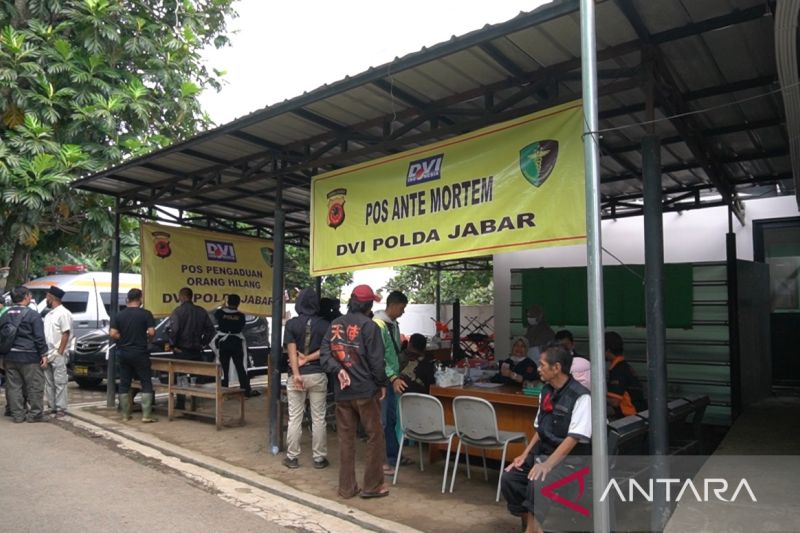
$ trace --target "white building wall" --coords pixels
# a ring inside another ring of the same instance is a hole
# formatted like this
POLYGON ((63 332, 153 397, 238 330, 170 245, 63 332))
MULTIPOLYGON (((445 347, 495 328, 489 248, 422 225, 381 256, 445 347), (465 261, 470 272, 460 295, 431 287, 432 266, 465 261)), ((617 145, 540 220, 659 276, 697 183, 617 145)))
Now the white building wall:
MULTIPOLYGON (((720 261, 726 259, 725 238, 728 228, 727 207, 716 207, 689 211, 665 213, 663 217, 665 263, 720 261)), ((493 261, 495 297, 494 308, 496 339, 496 354, 508 353, 510 334, 510 270, 517 268, 586 266, 586 246, 580 245, 530 250, 495 255, 493 261)), ((619 264, 618 260, 626 264, 644 264, 644 230, 642 216, 602 221, 603 255, 603 264, 610 265, 619 264)), ((734 218, 734 231, 737 236, 737 255, 739 259, 753 260, 753 245, 752 222, 756 220, 798 216, 798 208, 794 196, 745 201, 745 223, 744 227, 734 218)))

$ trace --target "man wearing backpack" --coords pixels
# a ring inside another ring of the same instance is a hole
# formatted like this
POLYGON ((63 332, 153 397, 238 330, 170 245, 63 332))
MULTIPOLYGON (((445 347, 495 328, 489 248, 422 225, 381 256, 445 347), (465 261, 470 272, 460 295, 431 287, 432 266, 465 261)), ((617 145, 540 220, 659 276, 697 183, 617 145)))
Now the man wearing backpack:
POLYGON ((31 300, 31 295, 27 287, 21 286, 11 290, 12 305, 0 320, 0 354, 4 355, 7 379, 6 393, 14 423, 43 421, 44 375, 43 369, 47 366, 47 345, 44 333, 44 326, 41 316, 27 307, 31 300))
POLYGON ((312 422, 312 445, 313 467, 319 469, 328 467, 326 424, 325 416, 328 385, 328 379, 320 364, 320 346, 329 326, 329 322, 319 315, 320 304, 319 299, 314 289, 308 288, 301 291, 294 306, 298 316, 288 321, 285 328, 285 341, 289 358, 291 376, 287 384, 289 419, 287 434, 287 453, 283 463, 287 468, 294 469, 299 467, 300 442, 306 398, 309 399, 312 422))

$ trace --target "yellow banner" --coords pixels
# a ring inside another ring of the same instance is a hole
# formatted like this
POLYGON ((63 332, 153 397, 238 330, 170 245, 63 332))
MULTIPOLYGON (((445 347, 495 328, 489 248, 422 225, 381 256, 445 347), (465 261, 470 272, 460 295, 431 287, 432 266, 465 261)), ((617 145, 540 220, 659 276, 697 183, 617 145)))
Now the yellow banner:
POLYGON ((169 315, 178 304, 178 291, 186 286, 193 290, 195 303, 207 309, 213 309, 224 304, 227 294, 238 294, 241 298, 240 310, 246 314, 270 316, 272 306, 272 261, 274 248, 272 241, 187 228, 160 225, 141 222, 141 257, 144 306, 157 316, 169 315))
POLYGON ((423 147, 317 176, 312 184, 311 272, 317 275, 383 266, 411 264, 492 254, 535 247, 578 244, 585 242, 585 205, 581 105, 580 101, 570 103, 423 147))

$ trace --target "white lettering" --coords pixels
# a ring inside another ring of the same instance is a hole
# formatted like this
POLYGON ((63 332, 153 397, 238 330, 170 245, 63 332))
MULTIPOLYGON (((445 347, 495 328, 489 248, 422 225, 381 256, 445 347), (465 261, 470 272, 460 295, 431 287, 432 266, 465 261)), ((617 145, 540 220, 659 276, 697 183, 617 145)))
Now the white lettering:
POLYGON ((715 497, 721 501, 728 502, 729 500, 725 499, 721 494, 728 490, 728 484, 726 480, 721 478, 711 478, 705 480, 705 501, 708 501, 709 490, 710 484, 720 484, 722 488, 713 489, 715 497))
POLYGON ((732 502, 735 501, 742 487, 746 487, 745 488, 750 497, 752 502, 757 502, 757 500, 747 481, 743 478, 740 482, 735 491, 731 499, 732 502))
POLYGON ((608 494, 613 487, 616 491, 620 501, 625 502, 625 498, 616 480, 612 478, 600 497, 600 502, 606 501, 608 494))
POLYGON ((690 488, 695 495, 696 501, 701 502, 703 501, 701 497, 691 479, 686 479, 686 480, 676 498, 676 501, 680 501, 685 491, 690 488))

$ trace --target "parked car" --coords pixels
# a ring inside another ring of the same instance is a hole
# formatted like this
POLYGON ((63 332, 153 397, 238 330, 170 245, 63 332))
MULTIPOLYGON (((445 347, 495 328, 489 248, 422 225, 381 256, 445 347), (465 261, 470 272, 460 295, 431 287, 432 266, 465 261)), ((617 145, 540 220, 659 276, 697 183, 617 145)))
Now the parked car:
MULTIPOLYGON (((69 353, 68 374, 82 388, 96 387, 101 384, 107 375, 107 351, 113 349, 107 328, 101 328, 93 331, 79 338, 69 353)), ((246 314, 246 324, 243 331, 248 347, 248 375, 252 376, 265 373, 270 343, 269 324, 265 318, 246 314)), ((172 351, 167 350, 169 343, 167 329, 170 322, 168 317, 157 323, 155 337, 149 346, 150 355, 157 357, 171 357, 172 351)), ((208 314, 216 325, 212 309, 208 314)))
MULTIPOLYGON (((111 308, 111 272, 89 272, 81 265, 64 265, 45 268, 49 275, 34 279, 24 284, 30 290, 36 309, 44 316, 47 311, 45 296, 49 287, 55 285, 66 292, 61 304, 73 314, 73 339, 77 339, 94 330, 108 327, 111 308)), ((126 306, 126 295, 130 288, 141 288, 141 275, 121 273, 119 283, 119 296, 117 304, 121 310, 126 306)))

